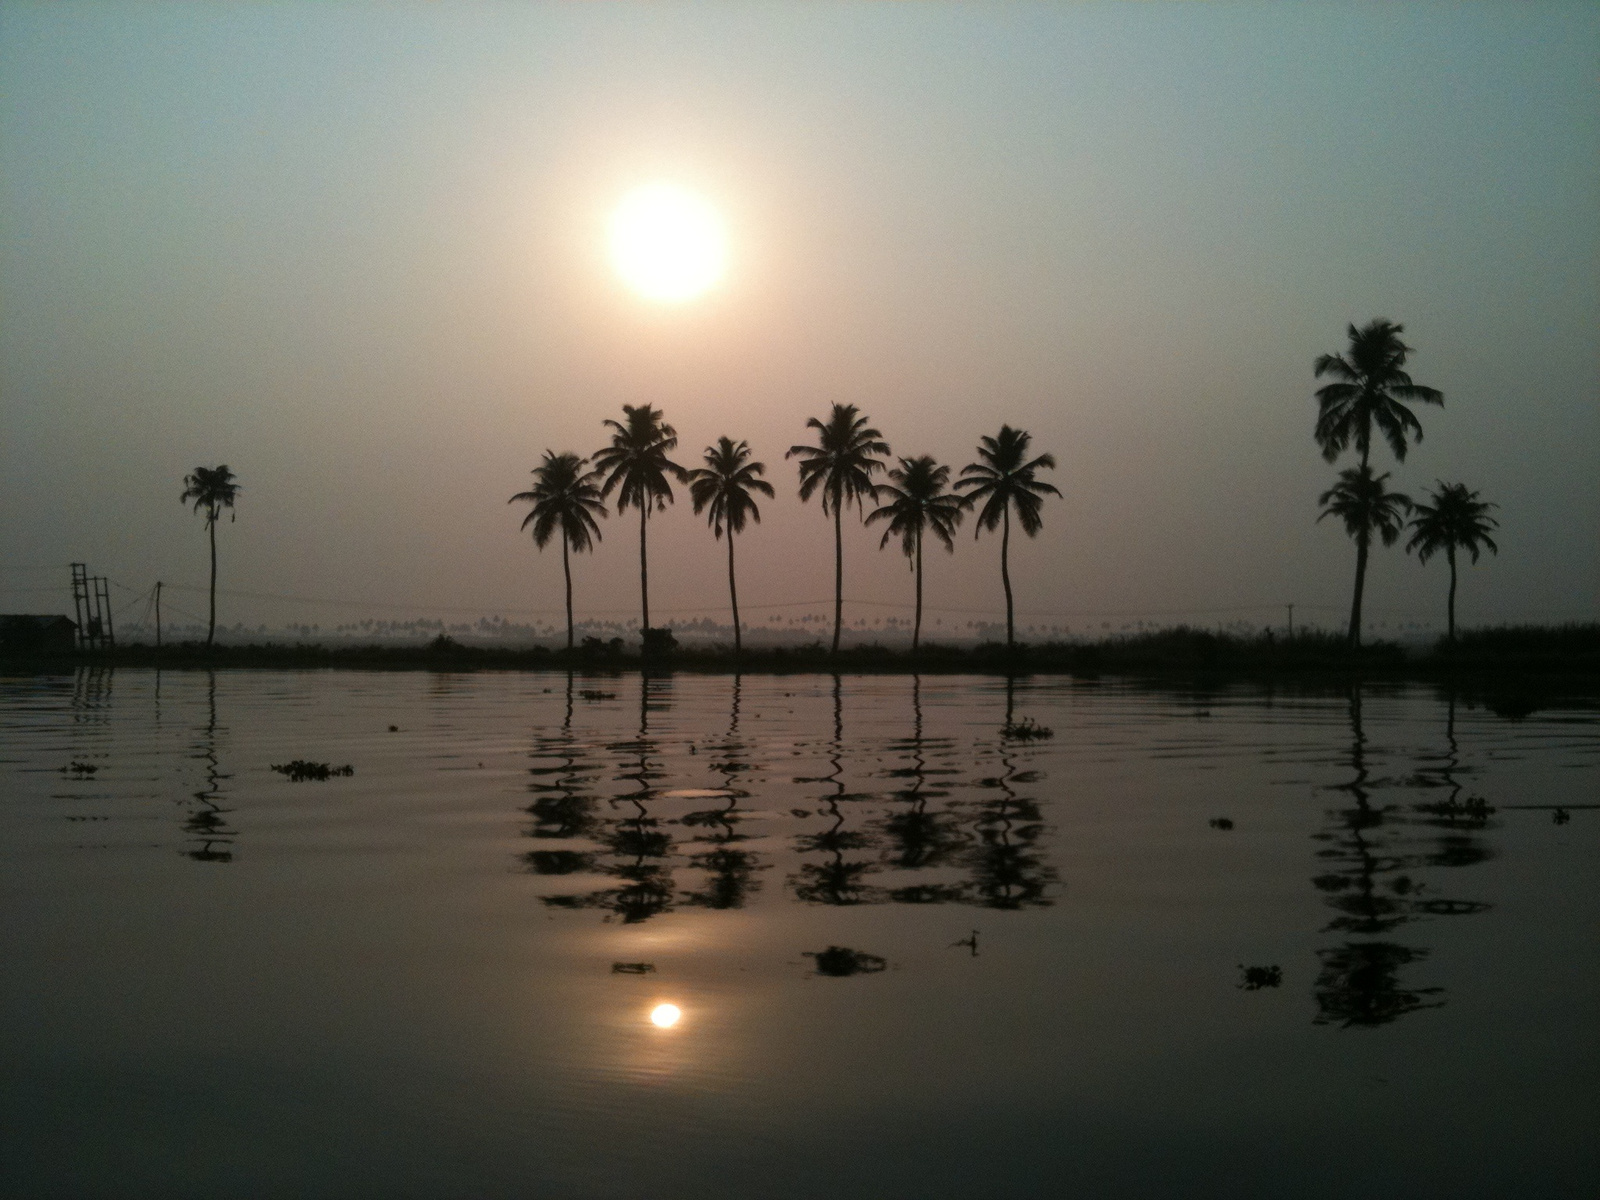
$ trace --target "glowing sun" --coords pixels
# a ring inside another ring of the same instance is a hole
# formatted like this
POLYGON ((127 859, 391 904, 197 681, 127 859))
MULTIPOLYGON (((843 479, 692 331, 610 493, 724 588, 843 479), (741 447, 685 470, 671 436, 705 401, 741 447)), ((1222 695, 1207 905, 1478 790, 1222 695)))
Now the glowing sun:
POLYGON ((727 264, 727 237, 718 212, 696 194, 671 184, 655 183, 637 189, 626 195, 610 219, 610 249, 612 262, 626 283, 642 296, 655 301, 680 302, 700 296, 721 279, 727 264))

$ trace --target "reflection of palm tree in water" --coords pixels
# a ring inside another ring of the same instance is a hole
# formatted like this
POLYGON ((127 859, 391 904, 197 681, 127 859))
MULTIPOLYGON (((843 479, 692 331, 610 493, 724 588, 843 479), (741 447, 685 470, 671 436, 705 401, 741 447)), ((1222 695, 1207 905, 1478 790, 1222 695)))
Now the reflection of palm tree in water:
MULTIPOLYGON (((890 868, 906 871, 926 870, 944 865, 965 842, 948 811, 928 812, 927 800, 946 796, 946 791, 926 792, 927 767, 920 675, 912 675, 913 728, 910 740, 894 747, 908 752, 910 766, 889 771, 891 777, 909 779, 911 784, 894 797, 910 807, 892 814, 882 823, 890 843, 883 860, 890 868)), ((964 899, 965 888, 958 883, 918 883, 891 890, 889 898, 898 903, 947 903, 964 899)))
MULTIPOLYGON (((1317 837, 1337 844, 1318 852, 1321 858, 1341 864, 1338 870, 1315 877, 1314 885, 1330 895, 1329 903, 1340 913, 1327 929, 1374 939, 1410 919, 1406 903, 1398 897, 1410 889, 1409 877, 1401 876, 1390 884, 1392 895, 1381 895, 1377 889, 1378 876, 1407 865, 1407 859, 1383 852, 1378 840, 1388 810, 1372 807, 1360 687, 1353 686, 1349 698, 1352 779, 1339 787, 1353 796, 1356 806, 1335 812, 1342 829, 1317 837)), ((1399 968, 1426 958, 1428 952, 1386 941, 1352 941, 1320 951, 1321 969, 1314 988, 1319 1010, 1315 1023, 1339 1023, 1347 1027, 1385 1024, 1419 1008, 1439 1006, 1443 1000, 1426 1000, 1441 988, 1409 989, 1400 985, 1399 968)))
MULTIPOLYGON (((1054 902, 1047 892, 1057 879, 1056 871, 1046 864, 1036 845, 1045 828, 1036 800, 1019 796, 1014 785, 1023 775, 1016 768, 1013 743, 1001 737, 998 752, 1003 774, 981 781, 1001 795, 981 802, 976 825, 979 842, 966 857, 972 877, 972 901, 988 907, 1007 909, 1048 906, 1054 902)), ((1014 725, 1014 677, 1006 676, 1006 729, 1014 725)))
POLYGON ((189 836, 189 848, 183 852, 195 861, 212 862, 231 862, 233 857, 231 848, 236 832, 228 826, 222 814, 230 811, 217 803, 221 796, 221 780, 229 777, 220 772, 217 749, 216 671, 207 671, 207 720, 195 758, 205 764, 205 786, 192 795, 198 805, 183 824, 189 836))
MULTIPOLYGON (((567 672, 564 715, 559 736, 537 739, 530 757, 536 760, 555 760, 554 764, 527 768, 532 778, 526 786, 535 797, 525 810, 536 822, 526 835, 536 839, 568 841, 590 837, 596 827, 595 796, 584 791, 584 786, 595 782, 594 764, 582 760, 580 747, 572 731, 574 673, 567 672)), ((567 849, 529 851, 519 856, 526 867, 535 874, 560 876, 593 869, 593 854, 567 849)))
POLYGON ((723 775, 723 787, 729 792, 726 805, 720 809, 688 814, 684 819, 684 825, 707 827, 710 836, 695 839, 714 843, 711 849, 691 856, 690 865, 708 873, 707 886, 702 890, 685 892, 681 900, 687 905, 717 909, 741 908, 750 893, 760 886, 751 874, 759 867, 758 855, 735 847, 734 843, 746 840, 737 830, 739 822, 737 776, 749 767, 742 759, 746 749, 738 735, 742 679, 736 673, 733 678, 728 734, 722 746, 714 748, 723 759, 710 767, 723 775))
POLYGON ((524 857, 531 869, 542 874, 567 874, 586 870, 619 878, 621 885, 585 894, 548 896, 541 898, 546 905, 570 908, 604 908, 627 923, 637 923, 672 908, 674 880, 666 861, 672 849, 671 837, 659 830, 645 803, 654 797, 654 782, 662 777, 659 761, 653 757, 657 748, 649 733, 649 712, 667 707, 662 696, 670 690, 670 678, 653 678, 642 672, 640 679, 640 724, 637 739, 612 745, 607 749, 637 757, 636 764, 614 778, 635 784, 634 788, 611 799, 611 805, 632 804, 633 815, 607 824, 596 820, 582 832, 591 832, 603 848, 602 853, 536 852, 524 857), (608 852, 614 861, 599 861, 608 852))
POLYGON ((872 860, 846 861, 844 853, 869 847, 872 841, 866 834, 844 829, 845 819, 838 802, 850 798, 845 785, 843 760, 842 677, 836 673, 833 677, 833 735, 829 749, 830 771, 824 776, 800 782, 829 783, 834 792, 821 798, 833 824, 821 833, 797 835, 794 843, 801 854, 820 853, 832 856, 823 863, 803 863, 791 881, 797 898, 808 902, 845 906, 878 900, 877 890, 868 888, 863 882, 864 877, 876 869, 872 860))

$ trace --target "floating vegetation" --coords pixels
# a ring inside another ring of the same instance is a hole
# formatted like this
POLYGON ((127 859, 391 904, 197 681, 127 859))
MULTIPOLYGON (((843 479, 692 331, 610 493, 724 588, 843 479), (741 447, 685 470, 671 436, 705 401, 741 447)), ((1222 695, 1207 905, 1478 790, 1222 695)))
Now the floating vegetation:
POLYGON ((1567 823, 1572 819, 1569 811, 1562 807, 1557 807, 1552 813, 1552 819, 1554 824, 1559 825, 1563 825, 1567 823))
POLYGON ((1002 738, 1009 740, 1019 740, 1023 741, 1045 739, 1053 737, 1053 730, 1038 724, 1030 716, 1019 722, 1008 723, 1002 730, 1002 738))
POLYGON ((286 776, 291 782, 314 781, 324 781, 335 776, 350 776, 354 774, 353 766, 347 765, 335 768, 329 764, 296 759, 284 764, 272 764, 270 769, 286 776))
POLYGON ((1234 829, 1234 823, 1230 818, 1224 817, 1211 818, 1208 823, 1211 828, 1225 831, 1234 829))
POLYGON ((804 956, 814 959, 817 974, 835 977, 845 977, 863 973, 874 973, 883 971, 887 964, 882 957, 838 946, 831 946, 822 952, 805 952, 804 956))
POLYGON ((580 690, 579 694, 582 699, 590 701, 600 701, 616 699, 617 694, 613 692, 608 692, 600 690, 587 689, 580 690))
POLYGON ((639 975, 656 972, 656 968, 653 963, 643 962, 613 962, 611 969, 612 973, 618 974, 639 975))
POLYGON ((388 731, 392 733, 395 732, 399 732, 399 726, 392 724, 388 726, 388 731))
POLYGON ((1241 981, 1237 986, 1243 990, 1260 990, 1266 988, 1278 988, 1282 981, 1282 971, 1279 965, 1245 967, 1241 963, 1238 968, 1242 972, 1241 981))
POLYGON ((1453 797, 1443 802, 1414 805, 1415 810, 1451 820, 1461 820, 1482 822, 1497 811, 1481 797, 1473 797, 1461 802, 1453 797))
POLYGON ((73 761, 67 766, 60 768, 61 773, 66 774, 71 773, 81 777, 94 774, 100 769, 96 765, 73 761))

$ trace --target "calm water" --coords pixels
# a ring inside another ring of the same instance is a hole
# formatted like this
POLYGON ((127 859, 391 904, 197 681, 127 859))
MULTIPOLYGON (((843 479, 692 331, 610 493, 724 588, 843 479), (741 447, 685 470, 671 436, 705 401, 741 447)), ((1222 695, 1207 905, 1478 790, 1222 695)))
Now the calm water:
POLYGON ((1555 710, 1512 722, 1417 687, 1339 695, 1167 692, 1049 678, 753 677, 140 672, 0 679, 0 1195, 19 1196, 1055 1197, 1068 1195, 1593 1196, 1600 1190, 1600 723, 1593 712, 1555 710), (270 768, 298 758, 354 767, 353 775, 296 783, 270 768), (1005 740, 1007 713, 1054 730, 1050 739, 1005 740), (669 1029, 649 1019, 666 1002, 682 1012, 669 1029))

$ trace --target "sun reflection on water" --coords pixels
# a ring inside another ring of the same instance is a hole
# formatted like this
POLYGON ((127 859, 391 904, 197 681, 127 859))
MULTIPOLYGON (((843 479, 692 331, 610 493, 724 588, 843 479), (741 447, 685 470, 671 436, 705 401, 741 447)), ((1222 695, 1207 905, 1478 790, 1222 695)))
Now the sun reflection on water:
POLYGON ((681 1009, 676 1004, 664 1003, 655 1007, 650 1014, 650 1020, 656 1027, 664 1029, 671 1028, 677 1025, 682 1015, 681 1009))

